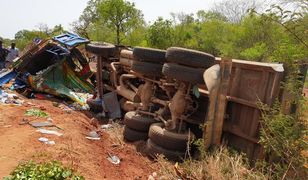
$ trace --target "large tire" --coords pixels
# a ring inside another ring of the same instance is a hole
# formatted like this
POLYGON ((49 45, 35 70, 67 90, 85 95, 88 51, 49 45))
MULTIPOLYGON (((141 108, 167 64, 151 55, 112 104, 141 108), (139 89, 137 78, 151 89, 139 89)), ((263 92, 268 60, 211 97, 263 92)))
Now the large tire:
POLYGON ((208 68, 214 65, 215 63, 215 58, 213 55, 199 51, 182 48, 176 47, 170 47, 172 48, 168 48, 167 51, 166 56, 167 62, 171 62, 180 64, 193 67, 200 68, 208 68))
POLYGON ((201 69, 193 68, 176 64, 170 63, 165 63, 163 66, 162 73, 167 77, 175 79, 181 81, 189 82, 195 84, 205 84, 204 80, 203 79, 203 74, 205 70, 206 69, 201 69))
POLYGON ((187 143, 191 142, 193 140, 194 136, 191 132, 189 133, 188 131, 184 133, 175 133, 167 130, 163 128, 163 123, 156 123, 152 124, 149 130, 149 139, 156 144, 166 149, 177 151, 184 151, 184 153, 187 149, 187 143))
POLYGON ((123 135, 125 140, 132 142, 146 140, 148 139, 148 133, 144 132, 135 131, 135 130, 128 128, 130 127, 125 126, 124 129, 123 135))
POLYGON ((153 158, 153 159, 158 158, 156 157, 160 154, 163 154, 167 159, 175 161, 182 161, 185 155, 185 152, 178 152, 170 150, 168 150, 159 146, 149 139, 148 138, 146 145, 146 151, 147 155, 153 158))
POLYGON ((154 76, 158 77, 162 76, 162 67, 164 67, 160 64, 151 63, 147 62, 133 61, 132 68, 132 70, 143 75, 150 76, 154 76))
POLYGON ((136 47, 135 47, 133 51, 133 55, 135 59, 135 60, 139 61, 150 62, 163 64, 166 60, 165 58, 166 54, 166 51, 164 50, 150 48, 136 47))
POLYGON ((92 42, 86 45, 86 50, 92 53, 106 58, 111 57, 115 55, 116 49, 114 45, 107 43, 92 42))
POLYGON ((140 116, 142 115, 138 114, 134 111, 130 111, 125 114, 124 120, 124 124, 131 129, 138 131, 144 132, 148 132, 151 125, 152 124, 156 122, 157 122, 154 118, 150 117, 140 116))

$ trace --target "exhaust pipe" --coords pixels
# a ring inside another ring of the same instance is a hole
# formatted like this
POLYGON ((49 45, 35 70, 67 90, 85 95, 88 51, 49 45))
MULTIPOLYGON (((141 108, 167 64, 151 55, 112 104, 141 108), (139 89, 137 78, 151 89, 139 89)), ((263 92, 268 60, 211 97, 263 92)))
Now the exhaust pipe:
POLYGON ((124 74, 120 76, 120 84, 121 85, 117 86, 116 91, 118 94, 133 102, 140 102, 140 97, 133 91, 127 88, 126 87, 124 83, 124 80, 127 79, 132 78, 136 78, 136 76, 129 74, 124 74))
POLYGON ((140 99, 136 92, 133 91, 125 87, 124 80, 130 78, 137 78, 136 76, 128 74, 125 74, 121 75, 119 81, 120 85, 118 85, 117 78, 117 70, 115 66, 121 64, 118 62, 113 62, 111 63, 112 75, 113 83, 116 88, 116 92, 120 95, 133 102, 140 102, 140 99))

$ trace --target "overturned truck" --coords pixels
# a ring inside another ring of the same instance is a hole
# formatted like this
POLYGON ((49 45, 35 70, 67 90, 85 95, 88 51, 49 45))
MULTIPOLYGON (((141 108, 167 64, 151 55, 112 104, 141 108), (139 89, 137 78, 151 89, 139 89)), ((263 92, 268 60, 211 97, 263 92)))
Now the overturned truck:
POLYGON ((212 145, 219 145, 224 141, 230 146, 247 154, 249 159, 254 160, 263 156, 263 149, 259 142, 259 134, 261 113, 258 103, 272 105, 276 98, 284 99, 280 86, 285 75, 282 63, 264 63, 230 59, 221 59, 207 53, 178 47, 171 47, 166 50, 138 47, 132 48, 103 43, 95 43, 71 33, 67 33, 47 40, 36 40, 29 46, 19 58, 15 59, 10 69, 0 75, 0 86, 14 78, 13 88, 23 91, 28 88, 35 91, 43 92, 70 99, 78 104, 81 110, 91 109, 106 115, 111 119, 124 117, 124 138, 128 141, 146 141, 146 151, 149 156, 154 157, 158 154, 163 154, 167 158, 173 160, 182 160, 189 151, 192 155, 196 150, 193 141, 202 138, 206 148, 212 145), (89 56, 96 56, 96 73, 91 72, 89 56))
POLYGON ((176 47, 172 47, 165 50, 137 47, 132 49, 123 47, 116 47, 110 44, 89 43, 86 47, 87 51, 97 56, 97 99, 102 98, 106 92, 117 92, 122 109, 126 112, 124 116, 124 138, 129 141, 146 140, 146 152, 153 157, 159 154, 164 154, 168 159, 181 160, 190 149, 192 154, 195 150, 194 145, 189 146, 195 139, 203 138, 205 146, 217 145, 224 141, 230 146, 247 154, 249 159, 254 160, 263 156, 263 150, 259 142, 259 133, 261 113, 258 104, 260 102, 270 105, 281 95, 280 86, 284 76, 283 65, 278 63, 264 63, 230 59, 217 58, 210 54, 198 51, 176 47))

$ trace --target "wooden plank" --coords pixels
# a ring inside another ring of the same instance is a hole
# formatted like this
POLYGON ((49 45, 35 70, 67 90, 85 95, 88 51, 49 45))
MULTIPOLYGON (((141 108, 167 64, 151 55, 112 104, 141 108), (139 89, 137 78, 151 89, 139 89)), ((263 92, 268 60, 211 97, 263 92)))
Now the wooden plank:
POLYGON ((255 138, 253 138, 249 136, 242 132, 240 128, 237 126, 229 124, 228 126, 224 126, 224 129, 222 129, 226 132, 233 134, 249 141, 253 143, 258 144, 259 140, 255 138))
MULTIPOLYGON (((248 67, 254 70, 259 69, 264 69, 264 70, 276 73, 282 69, 283 69, 283 64, 279 63, 271 63, 259 62, 243 60, 236 59, 232 59, 233 65, 233 67, 236 67, 241 66, 241 68, 244 67, 248 67)), ((215 59, 218 64, 221 60, 221 58, 217 57, 215 59)))
POLYGON ((216 105, 218 94, 219 87, 221 79, 220 77, 218 83, 217 81, 217 86, 212 90, 209 93, 209 102, 208 111, 204 126, 203 134, 204 144, 205 149, 209 148, 212 143, 213 122, 215 118, 215 113, 216 105))
POLYGON ((215 86, 214 87, 209 93, 209 104, 208 113, 206 119, 204 127, 203 135, 205 147, 206 148, 213 144, 220 144, 220 141, 222 133, 222 129, 225 112, 226 105, 227 101, 226 97, 228 90, 232 65, 232 61, 230 60, 222 60, 220 64, 220 74, 215 86))
POLYGON ((233 75, 232 84, 231 82, 230 96, 234 96, 233 97, 237 95, 237 93, 239 85, 241 73, 241 70, 242 72, 241 68, 237 67, 236 66, 235 71, 233 75))
POLYGON ((213 128, 212 143, 218 146, 221 142, 221 138, 223 129, 223 125, 225 114, 227 102, 227 95, 230 79, 232 67, 232 60, 228 59, 222 59, 221 70, 222 68, 221 77, 221 82, 219 88, 216 108, 215 111, 215 119, 213 123, 213 128))

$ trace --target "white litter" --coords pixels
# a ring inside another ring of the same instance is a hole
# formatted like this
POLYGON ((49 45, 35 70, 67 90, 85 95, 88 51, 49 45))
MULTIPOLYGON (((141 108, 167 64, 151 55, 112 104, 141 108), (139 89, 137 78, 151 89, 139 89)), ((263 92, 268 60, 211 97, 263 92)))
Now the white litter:
POLYGON ((52 135, 62 136, 63 134, 53 130, 42 129, 38 129, 37 132, 39 132, 43 134, 47 134, 52 135))
POLYGON ((101 125, 101 129, 102 129, 106 130, 112 128, 112 125, 110 124, 104 124, 106 125, 101 125))
POLYGON ((86 139, 93 140, 100 140, 102 138, 98 137, 88 137, 87 135, 86 139))
POLYGON ((106 159, 113 164, 117 165, 120 164, 120 158, 117 156, 113 155, 108 152, 108 156, 110 156, 106 159))
POLYGON ((100 136, 96 131, 92 131, 88 133, 88 136, 86 136, 87 139, 92 140, 100 140, 100 136))
POLYGON ((41 142, 42 142, 48 145, 55 145, 55 141, 49 141, 49 139, 44 137, 40 137, 38 140, 41 142))

